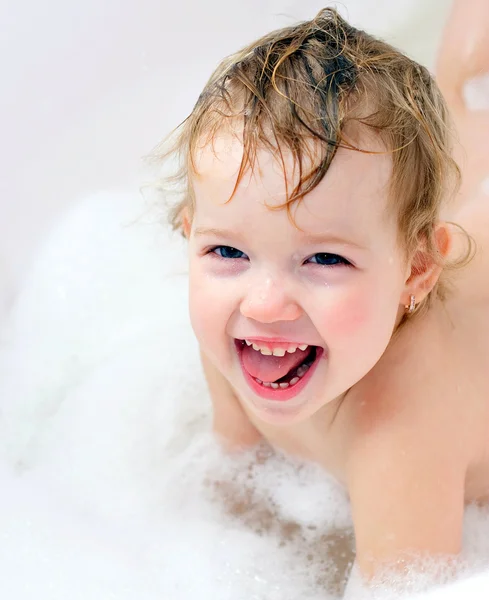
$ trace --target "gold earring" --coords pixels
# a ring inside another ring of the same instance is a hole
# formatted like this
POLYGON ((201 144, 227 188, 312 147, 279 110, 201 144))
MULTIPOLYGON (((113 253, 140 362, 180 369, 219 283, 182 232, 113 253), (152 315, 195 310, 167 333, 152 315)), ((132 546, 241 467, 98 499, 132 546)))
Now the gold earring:
POLYGON ((410 304, 405 306, 405 309, 406 307, 408 313, 411 314, 415 311, 416 307, 416 304, 415 295, 411 295, 410 298, 410 304))

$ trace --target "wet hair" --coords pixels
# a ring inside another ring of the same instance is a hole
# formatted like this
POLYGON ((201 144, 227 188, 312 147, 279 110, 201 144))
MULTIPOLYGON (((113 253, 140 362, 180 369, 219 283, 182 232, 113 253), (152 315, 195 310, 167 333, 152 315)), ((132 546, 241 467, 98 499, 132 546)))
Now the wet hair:
MULTIPOLYGON (((217 135, 227 130, 239 134, 244 150, 233 194, 248 169, 253 170, 258 151, 267 150, 280 162, 285 173, 285 153, 291 154, 299 177, 294 189, 287 189, 284 207, 289 209, 322 181, 339 147, 374 154, 380 152, 362 148, 356 140, 366 136, 350 135, 355 132, 373 133, 392 157, 392 172, 389 191, 390 208, 397 219, 400 243, 407 255, 412 258, 421 241, 427 253, 445 267, 460 266, 468 261, 472 248, 469 242, 466 256, 447 266, 437 248, 434 231, 442 203, 459 189, 460 171, 452 156, 452 129, 446 104, 436 83, 428 70, 390 45, 350 25, 333 8, 324 8, 312 19, 268 34, 222 61, 209 79, 190 114, 153 155, 157 160, 177 159, 178 168, 166 181, 176 186, 181 196, 171 212, 171 223, 175 229, 182 230, 183 209, 192 218, 194 203, 191 174, 196 172, 195 155, 202 147, 213 142, 217 135)), ((444 297, 446 288, 441 278, 424 303, 429 304, 434 296, 444 297)))

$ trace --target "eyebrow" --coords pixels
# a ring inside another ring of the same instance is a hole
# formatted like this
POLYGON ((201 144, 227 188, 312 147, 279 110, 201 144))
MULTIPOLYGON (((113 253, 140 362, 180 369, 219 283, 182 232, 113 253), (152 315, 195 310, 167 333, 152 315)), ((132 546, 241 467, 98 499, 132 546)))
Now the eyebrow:
POLYGON ((236 237, 241 237, 241 235, 235 232, 229 230, 214 228, 201 228, 203 227, 195 229, 194 236, 211 235, 218 237, 223 237, 227 238, 236 237))
MULTIPOLYGON (((354 247, 360 249, 366 249, 366 245, 332 234, 305 234, 301 236, 301 242, 310 245, 319 245, 328 243, 332 243, 338 245, 344 245, 354 247)), ((228 239, 232 238, 237 239, 243 239, 243 236, 239 232, 216 228, 204 228, 202 227, 195 230, 194 235, 199 236, 209 235, 228 239)))
POLYGON ((302 242, 306 244, 313 245, 319 245, 327 243, 332 243, 338 245, 345 245, 353 247, 360 249, 365 249, 366 245, 363 243, 356 242, 348 238, 333 234, 304 234, 301 238, 302 242))
POLYGON ((245 237, 243 233, 237 230, 232 230, 217 228, 211 228, 201 227, 195 229, 194 234, 196 236, 209 236, 216 237, 222 239, 235 241, 240 244, 245 242, 245 237))

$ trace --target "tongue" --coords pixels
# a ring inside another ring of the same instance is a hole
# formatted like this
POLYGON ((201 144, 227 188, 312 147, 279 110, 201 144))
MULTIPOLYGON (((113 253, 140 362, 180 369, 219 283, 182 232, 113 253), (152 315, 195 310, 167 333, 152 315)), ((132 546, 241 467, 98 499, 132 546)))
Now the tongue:
POLYGON ((305 360, 309 353, 309 348, 304 351, 298 349, 293 353, 286 353, 284 357, 274 356, 266 356, 255 350, 250 346, 245 345, 242 351, 242 358, 244 366, 251 376, 266 382, 274 382, 283 377, 290 371, 298 366, 305 360))

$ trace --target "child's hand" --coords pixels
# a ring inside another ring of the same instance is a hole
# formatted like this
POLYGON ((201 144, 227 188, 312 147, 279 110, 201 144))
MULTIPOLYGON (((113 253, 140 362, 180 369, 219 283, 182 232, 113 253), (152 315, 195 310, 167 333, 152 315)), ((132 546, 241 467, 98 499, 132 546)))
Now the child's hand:
POLYGON ((439 54, 436 70, 436 79, 447 101, 455 123, 461 147, 455 149, 456 158, 462 169, 463 180, 459 204, 463 204, 472 198, 481 182, 489 173, 489 110, 470 110, 466 105, 464 98, 464 86, 468 80, 485 75, 489 76, 489 2, 485 0, 455 0, 445 30, 439 54))

